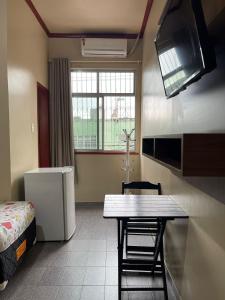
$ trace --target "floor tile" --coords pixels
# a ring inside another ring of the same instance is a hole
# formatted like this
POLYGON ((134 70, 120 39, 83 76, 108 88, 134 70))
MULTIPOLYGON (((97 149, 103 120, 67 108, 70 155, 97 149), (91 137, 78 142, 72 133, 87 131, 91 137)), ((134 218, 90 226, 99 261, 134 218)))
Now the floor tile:
POLYGON ((118 271, 117 267, 106 267, 106 280, 105 284, 108 285, 118 285, 118 271))
POLYGON ((117 251, 117 240, 107 240, 107 251, 113 252, 111 251, 117 251))
MULTIPOLYGON (((129 300, 155 300, 153 292, 145 292, 141 291, 143 292, 129 292, 129 300)), ((161 299, 163 300, 164 298, 162 293, 160 292, 158 293, 162 294, 162 298, 161 299)))
POLYGON ((32 268, 24 268, 20 270, 19 271, 17 275, 18 275, 18 282, 22 285, 26 285, 33 286, 38 285, 41 280, 43 275, 47 268, 44 268, 34 267, 32 268))
MULTIPOLYGON (((105 285, 109 285, 114 286, 118 285, 118 271, 117 267, 106 267, 106 278, 105 285)), ((122 278, 122 286, 127 286, 127 284, 126 275, 123 275, 122 278)))
POLYGON ((84 285, 104 285, 105 283, 105 268, 103 267, 88 267, 86 271, 85 277, 84 280, 84 285))
POLYGON ((61 283, 63 275, 64 269, 65 268, 59 267, 48 267, 44 273, 40 282, 40 285, 45 286, 55 285, 59 285, 61 283))
POLYGON ((58 287, 54 286, 55 287, 47 286, 40 287, 26 286, 21 286, 21 287, 19 290, 12 299, 13 300, 50 300, 48 299, 54 300, 56 299, 58 292, 58 287))
POLYGON ((106 251, 106 240, 90 240, 89 243, 89 251, 106 251))
POLYGON ((32 299, 33 300, 34 287, 26 286, 20 286, 20 290, 19 288, 14 295, 11 297, 7 299, 14 300, 28 300, 32 299))
POLYGON ((1 298, 0 299, 3 300, 7 300, 11 299, 10 300, 14 298, 15 300, 15 295, 17 294, 19 289, 21 288, 21 284, 16 280, 14 280, 14 278, 10 280, 7 286, 4 291, 1 291, 0 294, 1 298))
POLYGON ((45 272, 40 283, 40 285, 46 286, 57 285, 83 285, 85 275, 86 271, 86 268, 82 267, 49 267, 45 272))
POLYGON ((147 276, 142 274, 132 273, 127 273, 127 277, 126 275, 127 281, 127 285, 130 286, 143 286, 158 287, 162 287, 163 285, 162 279, 161 278, 156 276, 153 279, 152 276, 148 275, 147 276))
POLYGON ((52 266, 58 255, 58 253, 56 250, 55 252, 53 251, 44 250, 38 253, 38 250, 36 250, 32 252, 28 252, 28 254, 24 261, 24 266, 27 267, 45 267, 52 266))
MULTIPOLYGON (((102 218, 103 206, 93 206, 90 207, 76 208, 77 220, 77 227, 75 235, 68 242, 47 242, 37 243, 28 253, 23 263, 18 269, 15 275, 10 281, 5 291, 0 293, 1 300, 76 300, 118 300, 117 281, 117 225, 115 220, 106 220, 102 218)), ((127 286, 138 285, 142 286, 149 283, 157 286, 161 285, 161 280, 156 278, 154 282, 142 276, 128 275, 125 274, 122 278, 122 285, 127 286)), ((129 292, 129 300, 164 300, 163 292, 129 292)), ((129 237, 129 244, 137 244, 149 245, 153 241, 148 237, 131 237, 129 237)), ((170 282, 168 280, 168 292, 170 300, 175 300, 176 298, 170 282)), ((128 292, 123 292, 122 300, 128 300, 128 292)))
POLYGON ((42 251, 52 253, 52 254, 55 253, 59 252, 64 248, 65 244, 65 242, 64 241, 60 241, 56 242, 52 241, 50 242, 39 242, 34 246, 37 247, 38 247, 42 249, 42 251))
POLYGON ((85 239, 94 240, 105 239, 106 230, 105 230, 104 226, 96 226, 96 224, 95 224, 98 220, 100 218, 95 218, 97 219, 93 222, 92 222, 89 217, 89 222, 84 224, 82 228, 80 228, 73 239, 85 239))
POLYGON ((151 280, 149 276, 138 275, 132 274, 128 274, 127 277, 127 285, 130 286, 151 286, 151 280))
POLYGON ((55 265, 53 266, 86 266, 88 257, 88 252, 80 252, 76 251, 78 252, 63 252, 58 255, 53 264, 55 265))
MULTIPOLYGON (((116 286, 105 286, 105 300, 118 300, 118 287, 116 286)), ((128 300, 128 292, 122 292, 122 300, 128 300)))
POLYGON ((117 231, 115 230, 116 231, 108 230, 106 232, 106 239, 109 240, 117 240, 117 231))
POLYGON ((77 252, 88 251, 89 249, 89 240, 83 240, 71 239, 70 241, 66 242, 64 247, 64 251, 74 251, 72 252, 79 251, 77 252))
POLYGON ((60 286, 59 289, 56 299, 57 300, 79 300, 81 296, 81 294, 82 286, 60 286))
POLYGON ((104 300, 104 286, 84 286, 81 293, 81 297, 80 300, 104 300))
POLYGON ((86 271, 86 269, 85 268, 77 267, 64 267, 63 275, 60 281, 60 285, 83 285, 85 275, 86 271))
POLYGON ((134 236, 130 235, 128 238, 128 245, 137 246, 141 245, 144 246, 152 246, 154 245, 154 241, 153 237, 149 236, 134 236))
POLYGON ((97 266, 101 267, 102 266, 104 267, 106 263, 106 252, 101 252, 93 251, 88 253, 87 266, 97 266))
POLYGON ((109 266, 114 267, 118 266, 118 255, 116 251, 112 252, 107 252, 106 262, 106 266, 111 267, 109 266))
MULTIPOLYGON (((176 290, 175 292, 171 284, 167 284, 167 287, 169 299, 174 299, 175 300, 176 298, 176 293, 177 295, 176 290)), ((153 299, 156 300, 158 299, 153 299)))
POLYGON ((50 300, 48 299, 54 300, 56 299, 58 292, 58 287, 54 286, 44 286, 42 287, 37 287, 33 288, 32 298, 30 299, 35 300, 50 300))

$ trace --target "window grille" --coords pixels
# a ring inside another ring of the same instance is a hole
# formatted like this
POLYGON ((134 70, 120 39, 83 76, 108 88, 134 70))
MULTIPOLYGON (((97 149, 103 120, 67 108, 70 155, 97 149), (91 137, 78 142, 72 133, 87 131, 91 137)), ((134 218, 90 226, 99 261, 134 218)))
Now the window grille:
MULTIPOLYGON (((78 71, 72 70, 71 77, 73 112, 74 140, 75 149, 80 150, 113 150, 118 151, 125 150, 125 146, 121 138, 123 133, 122 129, 127 129, 128 132, 135 127, 135 73, 130 71, 78 71)), ((132 150, 136 150, 134 141, 131 146, 132 150)))

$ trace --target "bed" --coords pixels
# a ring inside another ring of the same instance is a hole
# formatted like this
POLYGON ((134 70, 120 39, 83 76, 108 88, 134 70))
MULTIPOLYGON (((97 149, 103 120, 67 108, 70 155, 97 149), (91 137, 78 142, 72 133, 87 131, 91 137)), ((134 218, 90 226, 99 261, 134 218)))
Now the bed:
POLYGON ((7 284, 9 279, 13 276, 18 266, 22 261, 24 257, 26 252, 31 248, 36 241, 36 228, 35 215, 34 208, 31 202, 22 201, 20 202, 9 202, 0 204, 0 290, 4 290, 7 284))

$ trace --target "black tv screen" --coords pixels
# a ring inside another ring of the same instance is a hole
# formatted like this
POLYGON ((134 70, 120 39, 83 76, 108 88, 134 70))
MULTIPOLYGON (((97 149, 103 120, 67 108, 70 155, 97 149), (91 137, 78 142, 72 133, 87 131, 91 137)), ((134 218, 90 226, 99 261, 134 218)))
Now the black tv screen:
POLYGON ((202 8, 200 0, 170 0, 162 17, 160 27, 155 42, 157 52, 166 96, 169 98, 174 96, 187 87, 188 85, 197 80, 203 75, 216 67, 216 62, 214 50, 209 38, 202 8))

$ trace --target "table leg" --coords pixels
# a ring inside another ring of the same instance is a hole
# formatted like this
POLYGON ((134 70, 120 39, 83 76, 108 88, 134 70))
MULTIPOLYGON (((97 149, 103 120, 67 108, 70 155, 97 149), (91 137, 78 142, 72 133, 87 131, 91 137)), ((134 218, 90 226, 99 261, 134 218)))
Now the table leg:
POLYGON ((164 295, 164 299, 167 300, 168 300, 167 282, 166 279, 165 267, 164 256, 164 252, 163 239, 160 247, 160 257, 162 265, 162 273, 163 279, 164 295))
POLYGON ((156 249, 155 250, 153 262, 152 273, 154 277, 154 272, 157 260, 160 253, 160 249, 163 239, 164 232, 166 227, 166 220, 160 220, 160 229, 158 234, 157 235, 155 246, 156 249))
POLYGON ((166 226, 167 220, 161 220, 160 223, 160 228, 159 233, 157 237, 156 244, 156 250, 154 259, 153 270, 153 276, 154 274, 154 270, 155 264, 158 258, 158 255, 160 255, 160 257, 162 269, 163 284, 164 298, 166 300, 168 300, 168 295, 167 286, 165 269, 164 254, 163 238, 166 226))

